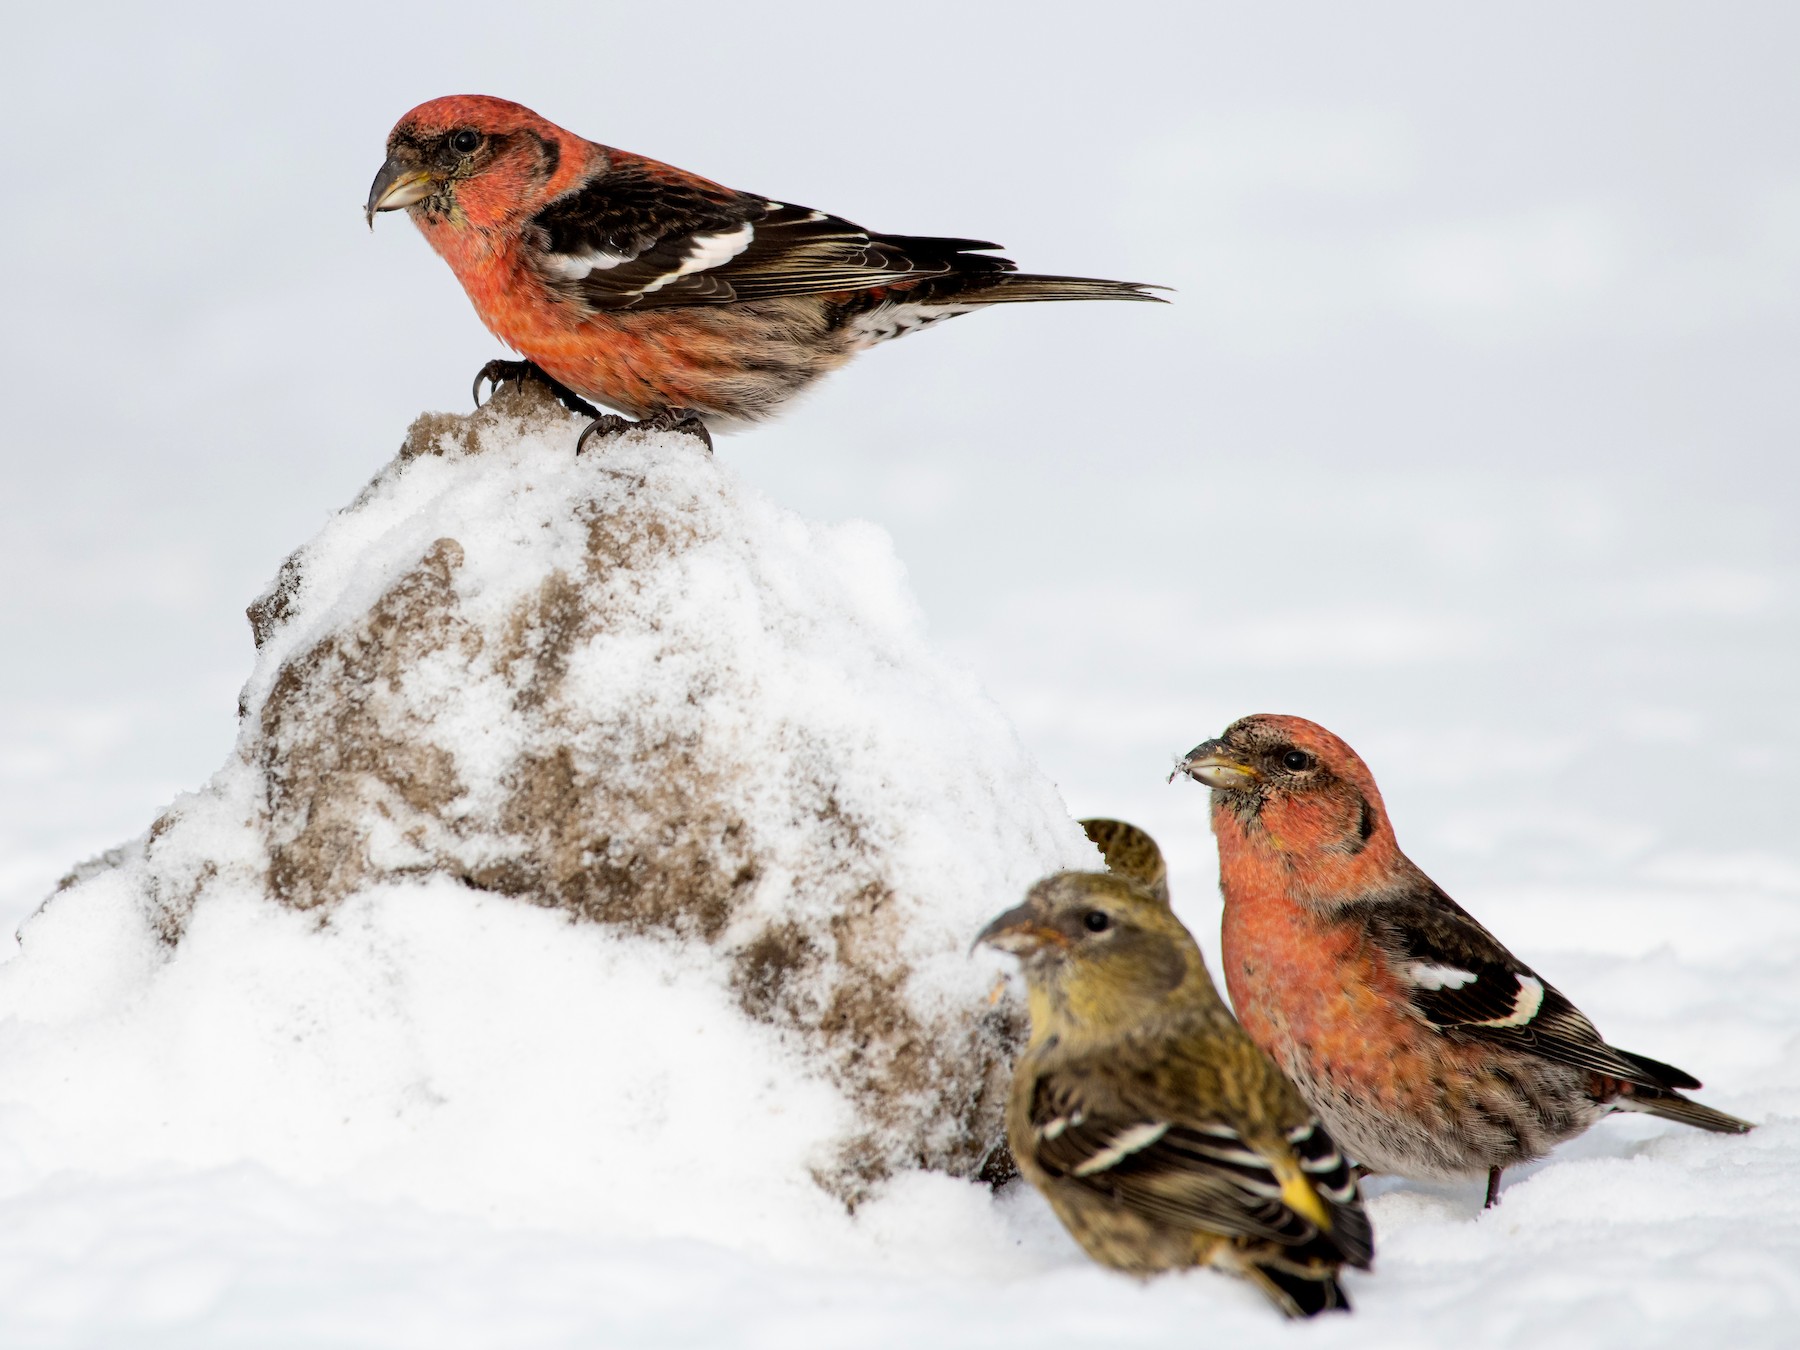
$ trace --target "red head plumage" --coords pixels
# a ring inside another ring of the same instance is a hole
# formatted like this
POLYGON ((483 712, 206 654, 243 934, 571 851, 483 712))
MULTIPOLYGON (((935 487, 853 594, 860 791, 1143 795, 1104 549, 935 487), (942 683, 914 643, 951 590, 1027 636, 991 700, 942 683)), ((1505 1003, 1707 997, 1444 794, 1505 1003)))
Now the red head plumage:
POLYGON ((1235 721, 1222 736, 1193 749, 1178 770, 1213 788, 1213 825, 1219 841, 1222 869, 1257 871, 1268 867, 1279 872, 1282 886, 1297 899, 1342 900, 1383 888, 1406 866, 1373 775, 1351 746, 1324 727, 1295 715, 1257 714, 1235 721))

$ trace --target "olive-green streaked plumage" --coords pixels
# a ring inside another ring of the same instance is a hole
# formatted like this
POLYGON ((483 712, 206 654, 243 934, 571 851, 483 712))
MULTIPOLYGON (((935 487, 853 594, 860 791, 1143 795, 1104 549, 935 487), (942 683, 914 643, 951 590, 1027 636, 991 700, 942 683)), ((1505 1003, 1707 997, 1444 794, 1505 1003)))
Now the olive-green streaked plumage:
POLYGON ((1124 821, 1105 818, 1091 818, 1080 822, 1089 839, 1099 848, 1109 871, 1138 883, 1154 898, 1166 905, 1170 903, 1166 866, 1160 848, 1147 832, 1124 821))
POLYGON ((1062 873, 1037 883, 1022 905, 994 919, 979 940, 1020 957, 1028 988, 1032 1036, 1015 1069, 1007 1117, 1009 1142, 1019 1166, 1090 1257, 1139 1276, 1198 1265, 1213 1265, 1250 1278, 1289 1317, 1349 1306, 1335 1277, 1341 1265, 1370 1266, 1373 1237, 1349 1166, 1300 1095, 1236 1024, 1211 981, 1198 947, 1168 906, 1133 881, 1112 873, 1062 873))

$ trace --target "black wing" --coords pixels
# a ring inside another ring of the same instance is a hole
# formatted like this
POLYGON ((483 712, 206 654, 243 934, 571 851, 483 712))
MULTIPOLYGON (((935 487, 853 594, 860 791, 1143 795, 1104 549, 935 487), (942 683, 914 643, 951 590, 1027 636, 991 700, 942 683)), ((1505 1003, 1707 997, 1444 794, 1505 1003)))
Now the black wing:
POLYGON ((1321 1244, 1333 1257, 1365 1269, 1372 1261, 1372 1233, 1348 1165, 1316 1120, 1287 1133, 1293 1160, 1278 1160, 1245 1141, 1232 1126, 1097 1114, 1072 1081, 1051 1073, 1038 1082, 1031 1111, 1033 1159, 1053 1177, 1089 1188, 1150 1218, 1207 1232, 1266 1240, 1292 1249, 1321 1244), (1303 1188, 1300 1209, 1291 1204, 1297 1184, 1303 1188), (1299 1176, 1280 1173, 1297 1164, 1299 1176))
POLYGON ((1642 1087, 1663 1090, 1697 1087, 1698 1083, 1679 1069, 1608 1046, 1592 1023, 1567 998, 1509 952, 1471 916, 1428 880, 1422 882, 1418 895, 1382 899, 1360 906, 1363 918, 1399 978, 1408 988, 1413 1008, 1428 1023, 1447 1032, 1489 1040, 1642 1087))
POLYGON ((823 212, 737 193, 699 181, 677 181, 620 157, 606 174, 546 207, 530 222, 540 273, 552 287, 597 311, 719 304, 786 296, 872 289, 952 274, 1012 272, 1014 263, 979 252, 999 247, 982 241, 878 235, 823 212))

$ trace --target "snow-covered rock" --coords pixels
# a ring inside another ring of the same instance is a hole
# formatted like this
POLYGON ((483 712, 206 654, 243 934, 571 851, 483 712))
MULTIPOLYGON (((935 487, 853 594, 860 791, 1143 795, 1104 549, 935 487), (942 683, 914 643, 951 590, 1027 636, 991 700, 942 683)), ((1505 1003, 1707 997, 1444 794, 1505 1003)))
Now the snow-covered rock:
POLYGON ((206 787, 179 799, 140 838, 77 870, 21 932, 22 952, 0 969, 0 1099, 31 1166, 120 1173, 151 1163, 213 1168, 247 1160, 293 1179, 500 1218, 733 1243, 773 1254, 911 1168, 971 1178, 996 1165, 1001 1099, 1021 1017, 966 950, 979 924, 1047 870, 1095 863, 1095 853, 1004 720, 968 676, 933 655, 885 535, 866 525, 813 526, 746 489, 689 437, 633 434, 574 455, 575 422, 535 389, 508 388, 472 417, 422 416, 396 459, 288 563, 250 613, 257 646, 235 753, 206 787))
MULTIPOLYGON (((1042 871, 1096 858, 992 706, 930 652, 883 536, 867 526, 814 527, 762 501, 685 438, 622 439, 573 457, 574 424, 526 390, 471 418, 425 418, 397 460, 284 569, 252 616, 260 641, 236 755, 136 841, 77 871, 0 965, 0 1345, 563 1350, 570 1346, 1162 1347, 1192 1344, 1562 1350, 1791 1346, 1800 1307, 1800 904, 1786 864, 1705 852, 1682 796, 1671 810, 1683 866, 1597 885, 1589 872, 1504 890, 1432 871, 1623 1043, 1704 1077, 1706 1102, 1760 1122, 1749 1137, 1716 1137, 1636 1114, 1610 1119, 1509 1178, 1500 1206, 1481 1210, 1482 1187, 1371 1181, 1377 1267, 1345 1276, 1355 1315, 1289 1326, 1245 1283, 1203 1270, 1140 1283, 1091 1264, 1028 1187, 978 1184, 1014 1014, 986 998, 1004 960, 964 957, 974 930, 1042 871)), ((1172 860, 1174 903, 1210 946, 1218 933, 1204 793, 1162 783, 1144 803, 1095 802, 1158 823, 1172 860)), ((1155 688, 1119 685, 1169 726, 1223 725, 1168 702, 1204 670, 1174 659, 1155 688)), ((1112 710, 1046 702, 1116 728, 1112 710)), ((1043 660, 1085 655, 1034 637, 1043 660)), ((1135 647, 1109 681, 1148 667, 1135 647)))

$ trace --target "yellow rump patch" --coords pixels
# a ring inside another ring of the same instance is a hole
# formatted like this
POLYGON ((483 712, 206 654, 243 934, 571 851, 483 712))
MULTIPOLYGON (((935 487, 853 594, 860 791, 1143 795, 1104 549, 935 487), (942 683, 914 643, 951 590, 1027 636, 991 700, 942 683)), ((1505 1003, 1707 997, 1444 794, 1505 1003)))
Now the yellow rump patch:
POLYGON ((1281 1182, 1281 1199, 1288 1208, 1315 1223, 1322 1231, 1329 1232, 1332 1228, 1330 1213, 1323 1201, 1308 1179, 1300 1172, 1284 1167, 1276 1169, 1281 1182))

